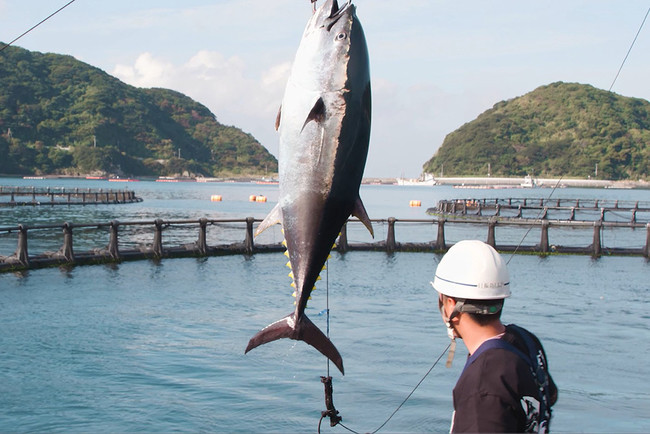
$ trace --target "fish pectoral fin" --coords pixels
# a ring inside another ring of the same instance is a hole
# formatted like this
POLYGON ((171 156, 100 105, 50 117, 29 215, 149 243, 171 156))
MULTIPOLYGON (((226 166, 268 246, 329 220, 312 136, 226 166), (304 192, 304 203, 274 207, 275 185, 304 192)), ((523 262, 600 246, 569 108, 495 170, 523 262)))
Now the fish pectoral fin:
POLYGON ((282 219, 282 211, 280 205, 281 204, 277 204, 262 222, 257 228, 255 232, 255 236, 257 236, 265 230, 272 226, 276 224, 281 223, 282 219))
POLYGON ((333 362, 344 376, 344 370, 341 355, 327 336, 305 315, 302 315, 297 325, 298 335, 297 339, 302 340, 315 348, 333 362))
POLYGON ((275 130, 278 131, 280 126, 281 120, 282 105, 280 105, 276 118, 275 123, 275 130))
POLYGON ((313 106, 304 123, 302 129, 304 130, 305 127, 309 122, 314 121, 318 123, 322 123, 324 121, 326 113, 325 104, 322 98, 320 96, 313 106))
POLYGON ((358 218, 366 227, 369 231, 372 237, 374 238, 374 231, 366 210, 360 198, 357 198, 352 214, 354 216, 358 218))

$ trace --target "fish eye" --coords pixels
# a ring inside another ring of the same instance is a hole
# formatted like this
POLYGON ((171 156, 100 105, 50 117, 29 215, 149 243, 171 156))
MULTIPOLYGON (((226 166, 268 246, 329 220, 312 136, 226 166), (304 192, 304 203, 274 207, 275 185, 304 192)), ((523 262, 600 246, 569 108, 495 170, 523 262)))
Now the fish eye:
POLYGON ((347 38, 347 34, 344 32, 339 33, 336 37, 336 40, 343 40, 347 38))

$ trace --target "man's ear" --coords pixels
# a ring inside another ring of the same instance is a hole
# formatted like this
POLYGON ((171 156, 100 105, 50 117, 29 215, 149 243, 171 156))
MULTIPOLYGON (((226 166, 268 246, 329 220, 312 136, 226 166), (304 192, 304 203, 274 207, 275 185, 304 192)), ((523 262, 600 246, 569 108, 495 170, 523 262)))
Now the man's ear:
POLYGON ((451 309, 455 308, 456 304, 457 303, 455 299, 451 297, 445 297, 445 299, 444 301, 446 306, 450 306, 451 309))
POLYGON ((443 309, 445 313, 445 316, 448 318, 451 313, 454 309, 456 304, 456 300, 452 298, 447 296, 443 296, 443 309))
MULTIPOLYGON (((448 319, 450 315, 451 316, 454 311, 457 304, 458 303, 456 299, 449 297, 447 297, 445 301, 445 309, 449 314, 448 319)), ((458 312, 449 322, 457 324, 459 320, 460 312, 458 312)))

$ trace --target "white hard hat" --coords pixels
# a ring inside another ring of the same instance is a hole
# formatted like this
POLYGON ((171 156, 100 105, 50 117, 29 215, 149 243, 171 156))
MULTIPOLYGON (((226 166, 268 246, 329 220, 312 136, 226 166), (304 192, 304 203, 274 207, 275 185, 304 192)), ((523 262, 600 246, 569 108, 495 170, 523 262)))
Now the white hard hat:
POLYGON ((431 284, 440 293, 453 298, 477 300, 494 300, 508 298, 511 294, 509 273, 505 262, 497 251, 489 245, 479 240, 463 240, 452 246, 444 256, 437 267, 434 280, 431 284))

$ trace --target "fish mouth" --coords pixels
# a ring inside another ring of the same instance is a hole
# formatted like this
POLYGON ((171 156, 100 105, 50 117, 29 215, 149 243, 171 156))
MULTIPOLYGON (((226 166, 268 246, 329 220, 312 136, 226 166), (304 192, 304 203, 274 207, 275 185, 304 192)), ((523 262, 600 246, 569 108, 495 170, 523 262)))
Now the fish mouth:
POLYGON ((337 0, 333 0, 331 4, 329 17, 326 18, 327 23, 322 27, 326 27, 329 32, 331 29, 353 6, 350 0, 346 1, 340 8, 337 0))
POLYGON ((332 4, 329 18, 332 19, 336 19, 338 20, 343 13, 352 6, 351 0, 349 0, 342 6, 344 7, 339 7, 338 2, 337 0, 333 0, 332 4))

